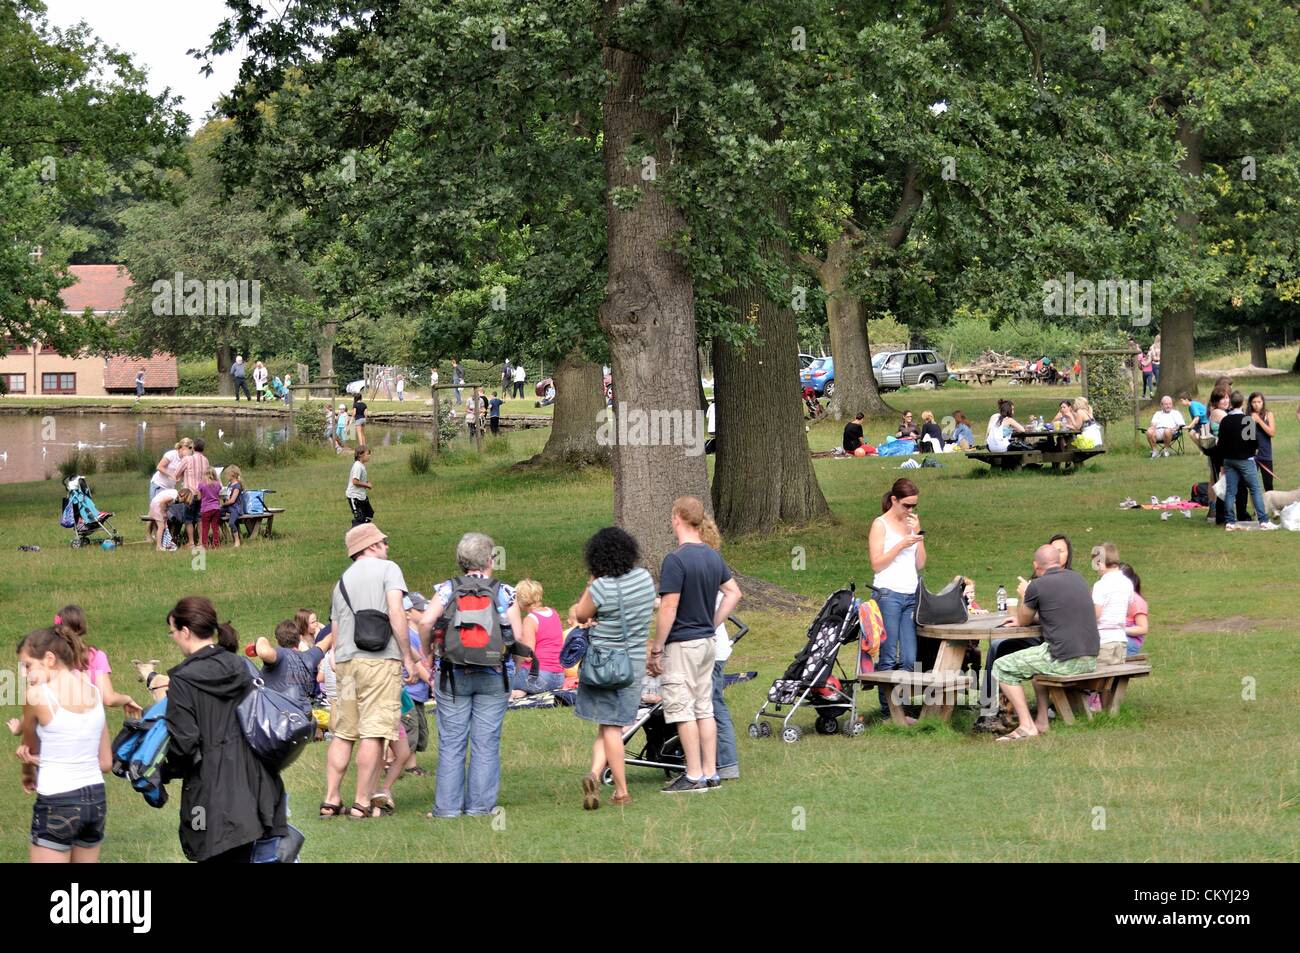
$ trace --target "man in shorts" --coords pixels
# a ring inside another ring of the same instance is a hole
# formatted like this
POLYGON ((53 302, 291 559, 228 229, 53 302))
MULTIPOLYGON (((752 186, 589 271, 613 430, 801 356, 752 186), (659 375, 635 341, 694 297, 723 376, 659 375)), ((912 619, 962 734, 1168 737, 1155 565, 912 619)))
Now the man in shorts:
POLYGON ((1019 723, 1016 730, 998 740, 1015 741, 1037 736, 1048 731, 1048 697, 1036 689, 1036 718, 1031 718, 1023 685, 1038 675, 1076 675, 1095 671, 1100 638, 1090 587, 1080 574, 1061 566, 1059 550, 1047 543, 1034 552, 1034 581, 1020 579, 1017 621, 1020 626, 1031 626, 1037 617, 1044 638, 1041 644, 1001 657, 993 663, 993 676, 1014 709, 1019 723))
POLYGON ((661 790, 669 794, 704 792, 721 784, 717 768, 717 729, 713 709, 714 639, 717 627, 727 618, 741 598, 741 591, 719 553, 701 539, 701 528, 707 519, 700 499, 684 496, 673 503, 672 528, 680 546, 664 558, 660 573, 660 602, 656 635, 650 647, 647 673, 660 678, 666 723, 676 725, 686 762, 686 771, 661 790))
POLYGON ((400 568, 388 558, 388 539, 373 522, 351 528, 344 539, 348 557, 353 561, 334 588, 330 615, 336 640, 334 649, 337 698, 330 715, 332 738, 327 755, 327 791, 320 810, 322 818, 346 813, 353 817, 375 816, 380 809, 371 800, 382 764, 384 741, 397 742, 399 735, 403 663, 411 680, 431 678, 428 668, 412 654, 407 633, 408 625, 402 602, 407 586, 400 568), (387 614, 391 635, 380 649, 368 651, 357 646, 357 617, 368 610, 387 614), (341 806, 340 787, 356 746, 357 767, 356 798, 350 809, 341 806))

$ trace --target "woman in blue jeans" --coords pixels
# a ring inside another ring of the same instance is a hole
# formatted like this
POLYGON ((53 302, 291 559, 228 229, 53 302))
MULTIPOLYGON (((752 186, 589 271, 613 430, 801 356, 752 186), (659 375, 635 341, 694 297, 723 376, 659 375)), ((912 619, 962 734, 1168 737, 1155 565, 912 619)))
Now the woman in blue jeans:
MULTIPOLYGON (((874 520, 869 535, 869 555, 874 574, 873 585, 880 593, 878 600, 886 630, 886 639, 882 645, 877 671, 913 670, 916 660, 916 634, 914 618, 919 571, 924 568, 926 557, 923 532, 916 511, 919 500, 919 489, 909 479, 898 479, 882 498, 882 515, 874 520)), ((889 718, 886 690, 883 685, 878 690, 882 718, 889 718)), ((916 720, 909 717, 906 722, 913 725, 916 720)))
MULTIPOLYGON (((444 658, 434 687, 437 702, 438 750, 433 817, 446 818, 490 815, 496 806, 500 782, 500 739, 508 702, 504 667, 452 665, 444 658)), ((493 539, 481 533, 466 533, 457 545, 456 558, 463 575, 493 578, 493 539)), ((453 580, 442 582, 419 623, 420 638, 426 646, 433 626, 453 597, 453 580)), ((513 588, 500 582, 496 591, 496 607, 501 623, 516 632, 523 630, 513 588)))

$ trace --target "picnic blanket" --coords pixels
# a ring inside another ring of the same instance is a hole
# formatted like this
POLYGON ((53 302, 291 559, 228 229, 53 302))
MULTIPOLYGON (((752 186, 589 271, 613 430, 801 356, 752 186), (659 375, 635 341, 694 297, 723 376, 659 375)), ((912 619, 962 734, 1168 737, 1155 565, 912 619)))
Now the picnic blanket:
POLYGON ((917 444, 915 440, 902 440, 894 439, 878 445, 877 450, 878 455, 883 456, 905 456, 910 455, 916 452, 917 444))

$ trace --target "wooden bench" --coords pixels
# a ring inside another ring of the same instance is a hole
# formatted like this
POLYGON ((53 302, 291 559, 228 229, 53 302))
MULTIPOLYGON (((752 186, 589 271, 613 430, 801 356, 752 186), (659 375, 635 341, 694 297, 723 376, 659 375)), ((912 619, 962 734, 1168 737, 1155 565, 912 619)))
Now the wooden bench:
MULTIPOLYGON (((267 507, 262 513, 254 514, 243 514, 237 518, 237 523, 248 530, 248 538, 252 538, 261 523, 265 522, 261 532, 262 538, 271 538, 273 534, 273 522, 275 516, 284 512, 286 508, 280 507, 267 507)), ((220 523, 223 541, 232 542, 229 532, 229 524, 224 518, 220 523)), ((139 520, 146 523, 151 521, 149 515, 142 515, 139 520)))
POLYGON ((1083 712, 1089 722, 1093 715, 1087 704, 1087 695, 1092 692, 1100 692, 1104 710, 1111 715, 1118 715, 1130 679, 1151 675, 1152 667, 1144 656, 1132 656, 1143 661, 1127 661, 1119 665, 1100 668, 1091 673, 1068 676, 1036 676, 1033 680, 1035 686, 1045 689, 1052 703, 1066 724, 1075 723, 1075 708, 1083 712))
MULTIPOLYGON (((950 671, 915 672, 902 670, 890 670, 882 672, 862 673, 857 676, 857 683, 864 685, 886 685, 906 689, 908 698, 919 689, 923 695, 923 716, 934 715, 945 722, 950 718, 955 707, 957 694, 969 690, 975 681, 972 676, 950 671)), ((891 718, 898 724, 903 724, 905 716, 899 691, 887 691, 886 698, 891 718)))
POLYGON ((988 464, 996 469, 1016 470, 1026 466, 1039 466, 1050 463, 1053 467, 1065 466, 1069 468, 1077 467, 1090 458, 1105 453, 1103 448, 1088 449, 1044 450, 1024 450, 997 452, 987 450, 966 452, 966 457, 988 464))

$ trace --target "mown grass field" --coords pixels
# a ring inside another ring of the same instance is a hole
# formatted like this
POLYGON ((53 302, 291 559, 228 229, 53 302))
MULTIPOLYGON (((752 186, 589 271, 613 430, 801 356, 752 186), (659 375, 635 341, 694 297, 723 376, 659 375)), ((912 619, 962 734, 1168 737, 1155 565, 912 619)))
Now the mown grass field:
MULTIPOLYGON (((1053 732, 1040 741, 1007 746, 968 732, 969 716, 916 730, 873 725, 858 739, 807 735, 797 744, 745 737, 742 730, 802 639, 812 615, 828 593, 851 580, 870 581, 865 539, 883 491, 899 475, 898 460, 818 460, 814 467, 836 518, 826 524, 728 543, 724 552, 735 569, 801 593, 810 607, 799 614, 739 608, 752 630, 729 664, 760 676, 727 692, 740 739, 743 780, 701 799, 658 795, 661 773, 630 769, 633 806, 583 813, 578 783, 587 762, 591 732, 566 709, 511 712, 505 730, 500 818, 427 822, 433 778, 399 781, 396 817, 374 821, 318 820, 325 745, 314 745, 286 775, 294 820, 307 834, 305 861, 390 860, 986 860, 1271 861, 1300 859, 1300 741, 1296 730, 1300 693, 1296 624, 1300 595, 1300 537, 1287 532, 1226 534, 1197 519, 1116 508, 1125 496, 1184 495, 1206 469, 1200 454, 1155 462, 1128 446, 1126 428, 1116 447, 1076 475, 998 474, 952 455, 941 469, 910 472, 921 488, 932 586, 960 571, 976 579, 983 600, 1028 570, 1032 549, 1058 530, 1070 534, 1078 551, 1111 539, 1141 574, 1152 612, 1153 677, 1134 683, 1123 715, 1053 732)), ((244 482, 277 489, 279 539, 208 553, 205 568, 194 570, 189 553, 156 554, 139 541, 146 481, 131 474, 98 474, 92 483, 100 506, 117 511, 130 544, 115 553, 70 550, 58 521, 59 488, 54 482, 0 486, 0 592, 9 678, 14 677, 13 644, 69 600, 88 613, 94 643, 108 650, 118 687, 145 697, 129 666, 133 657, 180 661, 167 635, 165 612, 183 594, 207 594, 247 639, 265 634, 300 605, 325 612, 332 583, 346 564, 341 541, 349 519, 342 495, 349 461, 331 454, 277 470, 256 470, 244 482), (41 553, 18 552, 20 544, 39 544, 41 553)), ((544 432, 509 435, 506 454, 457 453, 419 478, 406 467, 407 445, 381 449, 370 464, 377 517, 410 584, 424 591, 452 573, 455 540, 468 529, 487 531, 507 550, 503 578, 542 580, 551 605, 566 608, 585 582, 580 547, 610 516, 609 473, 534 473, 509 468, 541 447, 544 432)), ((106 861, 178 861, 177 807, 151 811, 122 781, 110 778, 106 861)), ((0 860, 25 859, 30 808, 14 763, 0 795, 0 860)), ((959 406, 975 421, 988 418, 996 392, 971 391, 893 394, 894 406, 944 414, 959 406)), ((1276 458, 1281 485, 1300 486, 1295 404, 1280 406, 1276 458)), ((1016 395, 1020 415, 1049 411, 1058 392, 1028 388, 1016 395)), ((813 447, 837 443, 839 426, 826 422, 809 435, 813 447)), ((895 424, 871 421, 867 433, 879 437, 895 424)))

